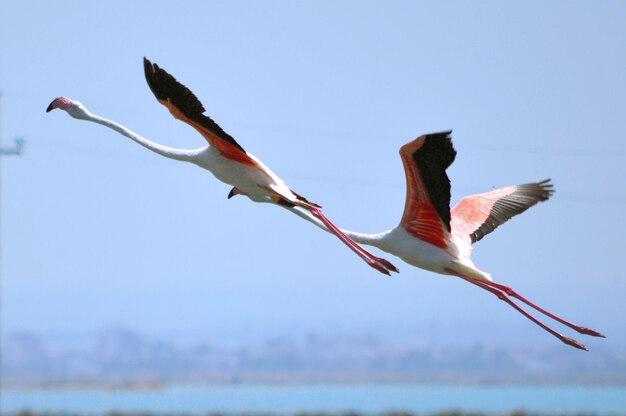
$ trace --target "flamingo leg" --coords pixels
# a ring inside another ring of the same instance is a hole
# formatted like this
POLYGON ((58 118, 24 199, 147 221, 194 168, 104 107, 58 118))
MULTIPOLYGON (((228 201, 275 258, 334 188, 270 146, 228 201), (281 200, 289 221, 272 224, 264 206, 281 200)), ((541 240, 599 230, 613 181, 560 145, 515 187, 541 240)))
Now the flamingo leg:
POLYGON ((508 295, 518 299, 524 303, 535 309, 545 315, 573 329, 582 334, 598 337, 605 337, 604 335, 592 329, 576 325, 569 322, 549 312, 533 303, 517 293, 517 292, 510 287, 493 282, 489 282, 485 281, 484 284, 502 291, 508 295))
POLYGON ((345 244, 369 265, 384 274, 390 275, 390 271, 399 272, 399 270, 390 262, 382 258, 377 257, 359 245, 346 235, 327 218, 319 208, 315 207, 307 207, 311 214, 317 218, 334 234, 345 244))
POLYGON ((446 268, 446 271, 494 294, 501 300, 507 303, 527 318, 549 333, 556 337, 564 343, 578 349, 588 351, 584 345, 578 341, 561 334, 552 329, 531 315, 512 301, 505 292, 501 289, 487 285, 485 282, 469 278, 453 270, 446 268))

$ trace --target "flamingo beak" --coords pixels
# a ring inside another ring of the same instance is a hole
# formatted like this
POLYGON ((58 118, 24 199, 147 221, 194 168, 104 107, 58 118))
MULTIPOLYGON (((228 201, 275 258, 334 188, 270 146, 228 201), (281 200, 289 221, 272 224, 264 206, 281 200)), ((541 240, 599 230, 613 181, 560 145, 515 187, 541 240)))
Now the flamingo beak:
POLYGON ((76 105, 77 103, 65 97, 57 97, 50 103, 45 112, 49 112, 57 108, 59 108, 63 110, 67 110, 72 107, 76 105))
POLYGON ((233 197, 233 196, 240 195, 249 196, 244 192, 235 187, 233 187, 229 193, 227 198, 229 199, 233 197))

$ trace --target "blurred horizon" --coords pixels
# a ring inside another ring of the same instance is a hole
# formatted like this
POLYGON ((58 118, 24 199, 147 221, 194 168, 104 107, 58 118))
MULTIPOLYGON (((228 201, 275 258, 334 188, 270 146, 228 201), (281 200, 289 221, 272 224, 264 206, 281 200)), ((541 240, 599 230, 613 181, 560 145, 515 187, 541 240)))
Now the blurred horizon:
POLYGON ((230 339, 202 337, 197 334, 146 334, 121 326, 110 326, 89 335, 55 336, 23 332, 6 333, 0 345, 3 351, 0 374, 4 391, 25 391, 40 390, 53 391, 94 389, 99 390, 118 389, 129 390, 158 389, 180 384, 284 383, 289 385, 317 383, 380 384, 431 383, 450 385, 570 385, 611 386, 622 389, 626 384, 626 350, 606 347, 587 353, 568 349, 564 346, 486 345, 479 343, 467 345, 395 342, 371 335, 306 333, 301 335, 287 334, 267 336, 263 339, 240 341, 230 339))

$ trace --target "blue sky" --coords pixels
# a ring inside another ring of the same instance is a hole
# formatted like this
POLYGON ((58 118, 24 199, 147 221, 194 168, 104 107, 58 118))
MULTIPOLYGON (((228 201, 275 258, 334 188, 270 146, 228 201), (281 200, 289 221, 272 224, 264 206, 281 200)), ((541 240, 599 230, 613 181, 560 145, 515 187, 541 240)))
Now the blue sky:
POLYGON ((2 158, 2 327, 5 332, 19 329, 60 333, 91 332, 113 323, 155 333, 171 331, 221 338, 321 332, 369 334, 421 343, 518 343, 541 346, 558 343, 494 297, 466 283, 419 270, 390 257, 402 272, 389 279, 370 269, 336 239, 283 210, 238 198, 226 200, 230 188, 196 167, 164 159, 98 125, 73 120, 60 112, 44 113, 49 102, 59 94, 83 102, 92 112, 117 121, 152 140, 175 147, 194 148, 206 143, 194 130, 172 118, 155 100, 143 79, 142 56, 159 64, 195 92, 211 116, 247 150, 262 159, 297 192, 324 206, 328 216, 342 227, 369 233, 389 229, 399 221, 404 202, 404 176, 397 149, 422 133, 452 129, 458 156, 448 173, 452 181, 453 204, 463 196, 501 186, 553 178, 556 196, 503 226, 475 246, 474 262, 497 280, 571 320, 607 332, 608 340, 583 340, 591 347, 626 345, 625 269, 626 147, 623 130, 626 101, 626 3, 618 1, 485 2, 280 2, 35 2, 4 2, 0 16, 0 89, 2 93, 2 141, 7 147, 17 135, 28 140, 23 158, 2 158))

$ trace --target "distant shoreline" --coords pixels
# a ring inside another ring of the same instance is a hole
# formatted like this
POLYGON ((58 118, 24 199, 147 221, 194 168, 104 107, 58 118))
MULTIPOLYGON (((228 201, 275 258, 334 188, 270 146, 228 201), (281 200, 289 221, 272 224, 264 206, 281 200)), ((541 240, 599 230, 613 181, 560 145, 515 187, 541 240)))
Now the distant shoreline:
MULTIPOLYGON (((511 412, 482 412, 459 410, 454 410, 430 412, 417 412, 398 410, 371 413, 350 411, 340 412, 291 412, 287 413, 228 412, 160 412, 112 411, 100 413, 82 412, 61 412, 39 411, 22 410, 22 411, 2 413, 5 416, 184 416, 301 416, 598 416, 598 412, 537 412, 522 410, 518 410, 511 412)), ((607 416, 618 416, 620 414, 608 413, 607 416)))
MULTIPOLYGON (((512 412, 480 412, 456 410, 449 411, 424 413, 401 411, 392 411, 377 413, 353 412, 300 412, 284 414, 282 413, 262 413, 262 416, 538 416, 538 412, 529 412, 522 410, 512 412)), ((211 412, 191 413, 187 412, 183 413, 173 412, 123 412, 115 411, 100 413, 60 412, 43 412, 23 410, 23 411, 5 413, 5 415, 16 416, 180 416, 184 414, 184 416, 259 416, 259 413, 251 412, 211 412)), ((540 413, 540 416, 599 416, 594 412, 555 412, 553 413, 540 413)))
MULTIPOLYGON (((83 390, 73 390, 2 392, 2 416, 146 416, 150 415, 197 416, 321 416, 325 415, 340 416, 418 416, 505 415, 509 416, 532 415, 538 416, 555 415, 567 415, 626 416, 626 386, 613 387, 582 385, 497 385, 483 386, 428 384, 359 384, 279 384, 249 383, 209 385, 166 385, 160 390, 131 391, 127 390, 83 390)), ((157 386, 136 385, 135 388, 161 388, 157 386)))
POLYGON ((161 379, 148 377, 127 379, 88 379, 48 380, 4 379, 0 392, 68 391, 121 391, 140 392, 159 391, 170 387, 218 386, 265 386, 282 385, 286 386, 353 385, 371 385, 375 386, 394 385, 413 385, 457 387, 469 386, 474 387, 512 386, 554 387, 559 386, 566 387, 581 386, 604 387, 626 387, 626 377, 617 377, 613 379, 584 377, 564 379, 560 377, 473 377, 457 375, 443 377, 407 377, 395 376, 381 377, 357 375, 323 375, 240 374, 236 375, 219 375, 191 378, 183 378, 161 379))

